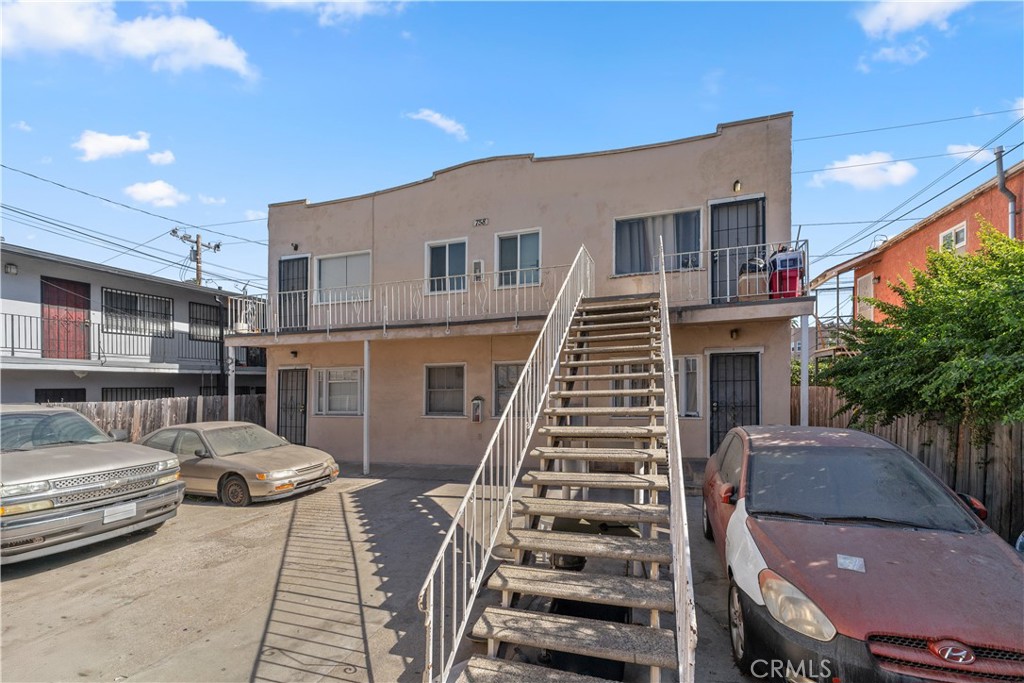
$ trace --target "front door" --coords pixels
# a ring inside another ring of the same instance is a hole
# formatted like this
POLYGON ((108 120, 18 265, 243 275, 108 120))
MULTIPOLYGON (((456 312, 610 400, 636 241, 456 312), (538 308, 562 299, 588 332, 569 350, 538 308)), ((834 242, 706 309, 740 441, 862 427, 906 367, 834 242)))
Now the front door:
POLYGON ((308 306, 309 258, 304 257, 280 259, 279 263, 278 292, 278 325, 281 330, 305 330, 307 326, 308 306))
POLYGON ((733 301, 737 294, 737 282, 741 266, 754 267, 753 260, 765 258, 765 200, 761 198, 749 200, 716 204, 711 207, 712 304, 733 301))
POLYGON ((293 444, 306 445, 306 407, 308 396, 307 369, 288 369, 278 371, 278 414, 277 433, 293 444))
POLYGON ((760 423, 760 359, 758 353, 725 353, 711 355, 709 391, 710 407, 710 452, 715 452, 730 429, 743 425, 755 425, 760 423))
POLYGON ((89 359, 90 284, 57 278, 41 277, 42 340, 41 349, 43 358, 80 359, 89 359))

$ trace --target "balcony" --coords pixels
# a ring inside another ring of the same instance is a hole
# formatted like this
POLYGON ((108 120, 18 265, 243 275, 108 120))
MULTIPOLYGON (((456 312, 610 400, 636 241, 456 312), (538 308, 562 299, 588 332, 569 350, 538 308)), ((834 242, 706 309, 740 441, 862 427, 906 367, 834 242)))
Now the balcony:
MULTIPOLYGON (((379 283, 341 288, 282 292, 274 296, 230 297, 228 304, 228 327, 226 332, 229 336, 370 329, 387 331, 390 326, 482 322, 545 316, 563 282, 568 266, 540 268, 379 283)), ((762 309, 754 311, 749 308, 761 304, 777 309, 774 318, 813 312, 813 307, 780 306, 807 295, 807 240, 792 242, 754 245, 667 255, 667 298, 671 307, 709 308, 720 309, 706 321, 763 317, 762 309), (730 313, 729 305, 742 304, 730 313)), ((614 276, 596 285, 597 296, 635 293, 637 280, 650 279, 649 292, 658 289, 657 273, 614 276)))

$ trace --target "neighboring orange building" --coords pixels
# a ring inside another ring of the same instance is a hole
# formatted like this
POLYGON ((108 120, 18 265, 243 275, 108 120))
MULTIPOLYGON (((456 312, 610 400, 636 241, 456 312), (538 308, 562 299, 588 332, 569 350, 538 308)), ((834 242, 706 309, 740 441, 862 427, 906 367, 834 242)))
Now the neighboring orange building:
MULTIPOLYGON (((1007 235, 1009 226, 1008 198, 999 190, 998 178, 994 177, 901 233, 866 252, 829 269, 814 279, 810 286, 814 289, 847 273, 854 272, 854 286, 853 297, 856 317, 868 317, 878 321, 884 316, 863 299, 872 298, 897 304, 898 296, 886 285, 902 278, 910 281, 913 268, 921 269, 925 268, 928 249, 950 248, 962 253, 972 252, 980 247, 978 214, 984 217, 1000 232, 1007 235)), ((1005 185, 1016 197, 1015 238, 1024 239, 1024 229, 1021 225, 1021 202, 1024 197, 1024 162, 1020 162, 1005 171, 1005 185)))

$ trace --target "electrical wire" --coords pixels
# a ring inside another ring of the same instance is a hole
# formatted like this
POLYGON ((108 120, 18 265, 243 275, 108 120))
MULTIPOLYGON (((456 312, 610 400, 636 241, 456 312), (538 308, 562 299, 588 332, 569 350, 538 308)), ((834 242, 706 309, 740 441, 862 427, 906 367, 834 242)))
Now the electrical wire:
POLYGON ((812 173, 818 173, 855 168, 891 164, 908 161, 914 161, 955 156, 964 156, 965 152, 950 152, 946 153, 898 159, 891 159, 883 161, 868 162, 835 166, 827 168, 798 171, 792 173, 792 175, 796 175, 812 173))
POLYGON ((900 129, 912 127, 930 125, 968 119, 1022 111, 1018 108, 997 111, 929 121, 905 124, 900 124, 877 128, 846 132, 794 139, 793 143, 848 136, 868 133, 900 129))

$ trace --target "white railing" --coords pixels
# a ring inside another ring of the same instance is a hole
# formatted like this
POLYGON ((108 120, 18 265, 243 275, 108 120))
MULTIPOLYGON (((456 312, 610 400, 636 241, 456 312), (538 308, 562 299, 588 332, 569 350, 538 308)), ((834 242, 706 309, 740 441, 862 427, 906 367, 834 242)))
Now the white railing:
POLYGON ((807 240, 795 241, 749 245, 694 252, 664 254, 663 265, 666 272, 667 296, 669 303, 718 304, 788 298, 808 295, 806 270, 808 261, 807 240))
POLYGON ((594 260, 582 245, 562 284, 522 373, 501 416, 481 462, 472 479, 419 594, 419 607, 424 614, 426 640, 423 680, 446 682, 465 634, 474 602, 487 572, 493 548, 508 529, 513 495, 535 426, 545 403, 549 385, 559 365, 559 357, 578 305, 582 298, 592 295, 594 284, 594 260))
POLYGON ((697 636, 685 497, 678 421, 677 396, 672 361, 671 331, 667 313, 668 309, 666 268, 667 264, 663 242, 659 247, 660 281, 661 338, 664 380, 666 441, 669 467, 670 493, 670 538, 673 550, 672 554, 678 678, 681 683, 693 683, 695 674, 695 653, 697 636))

